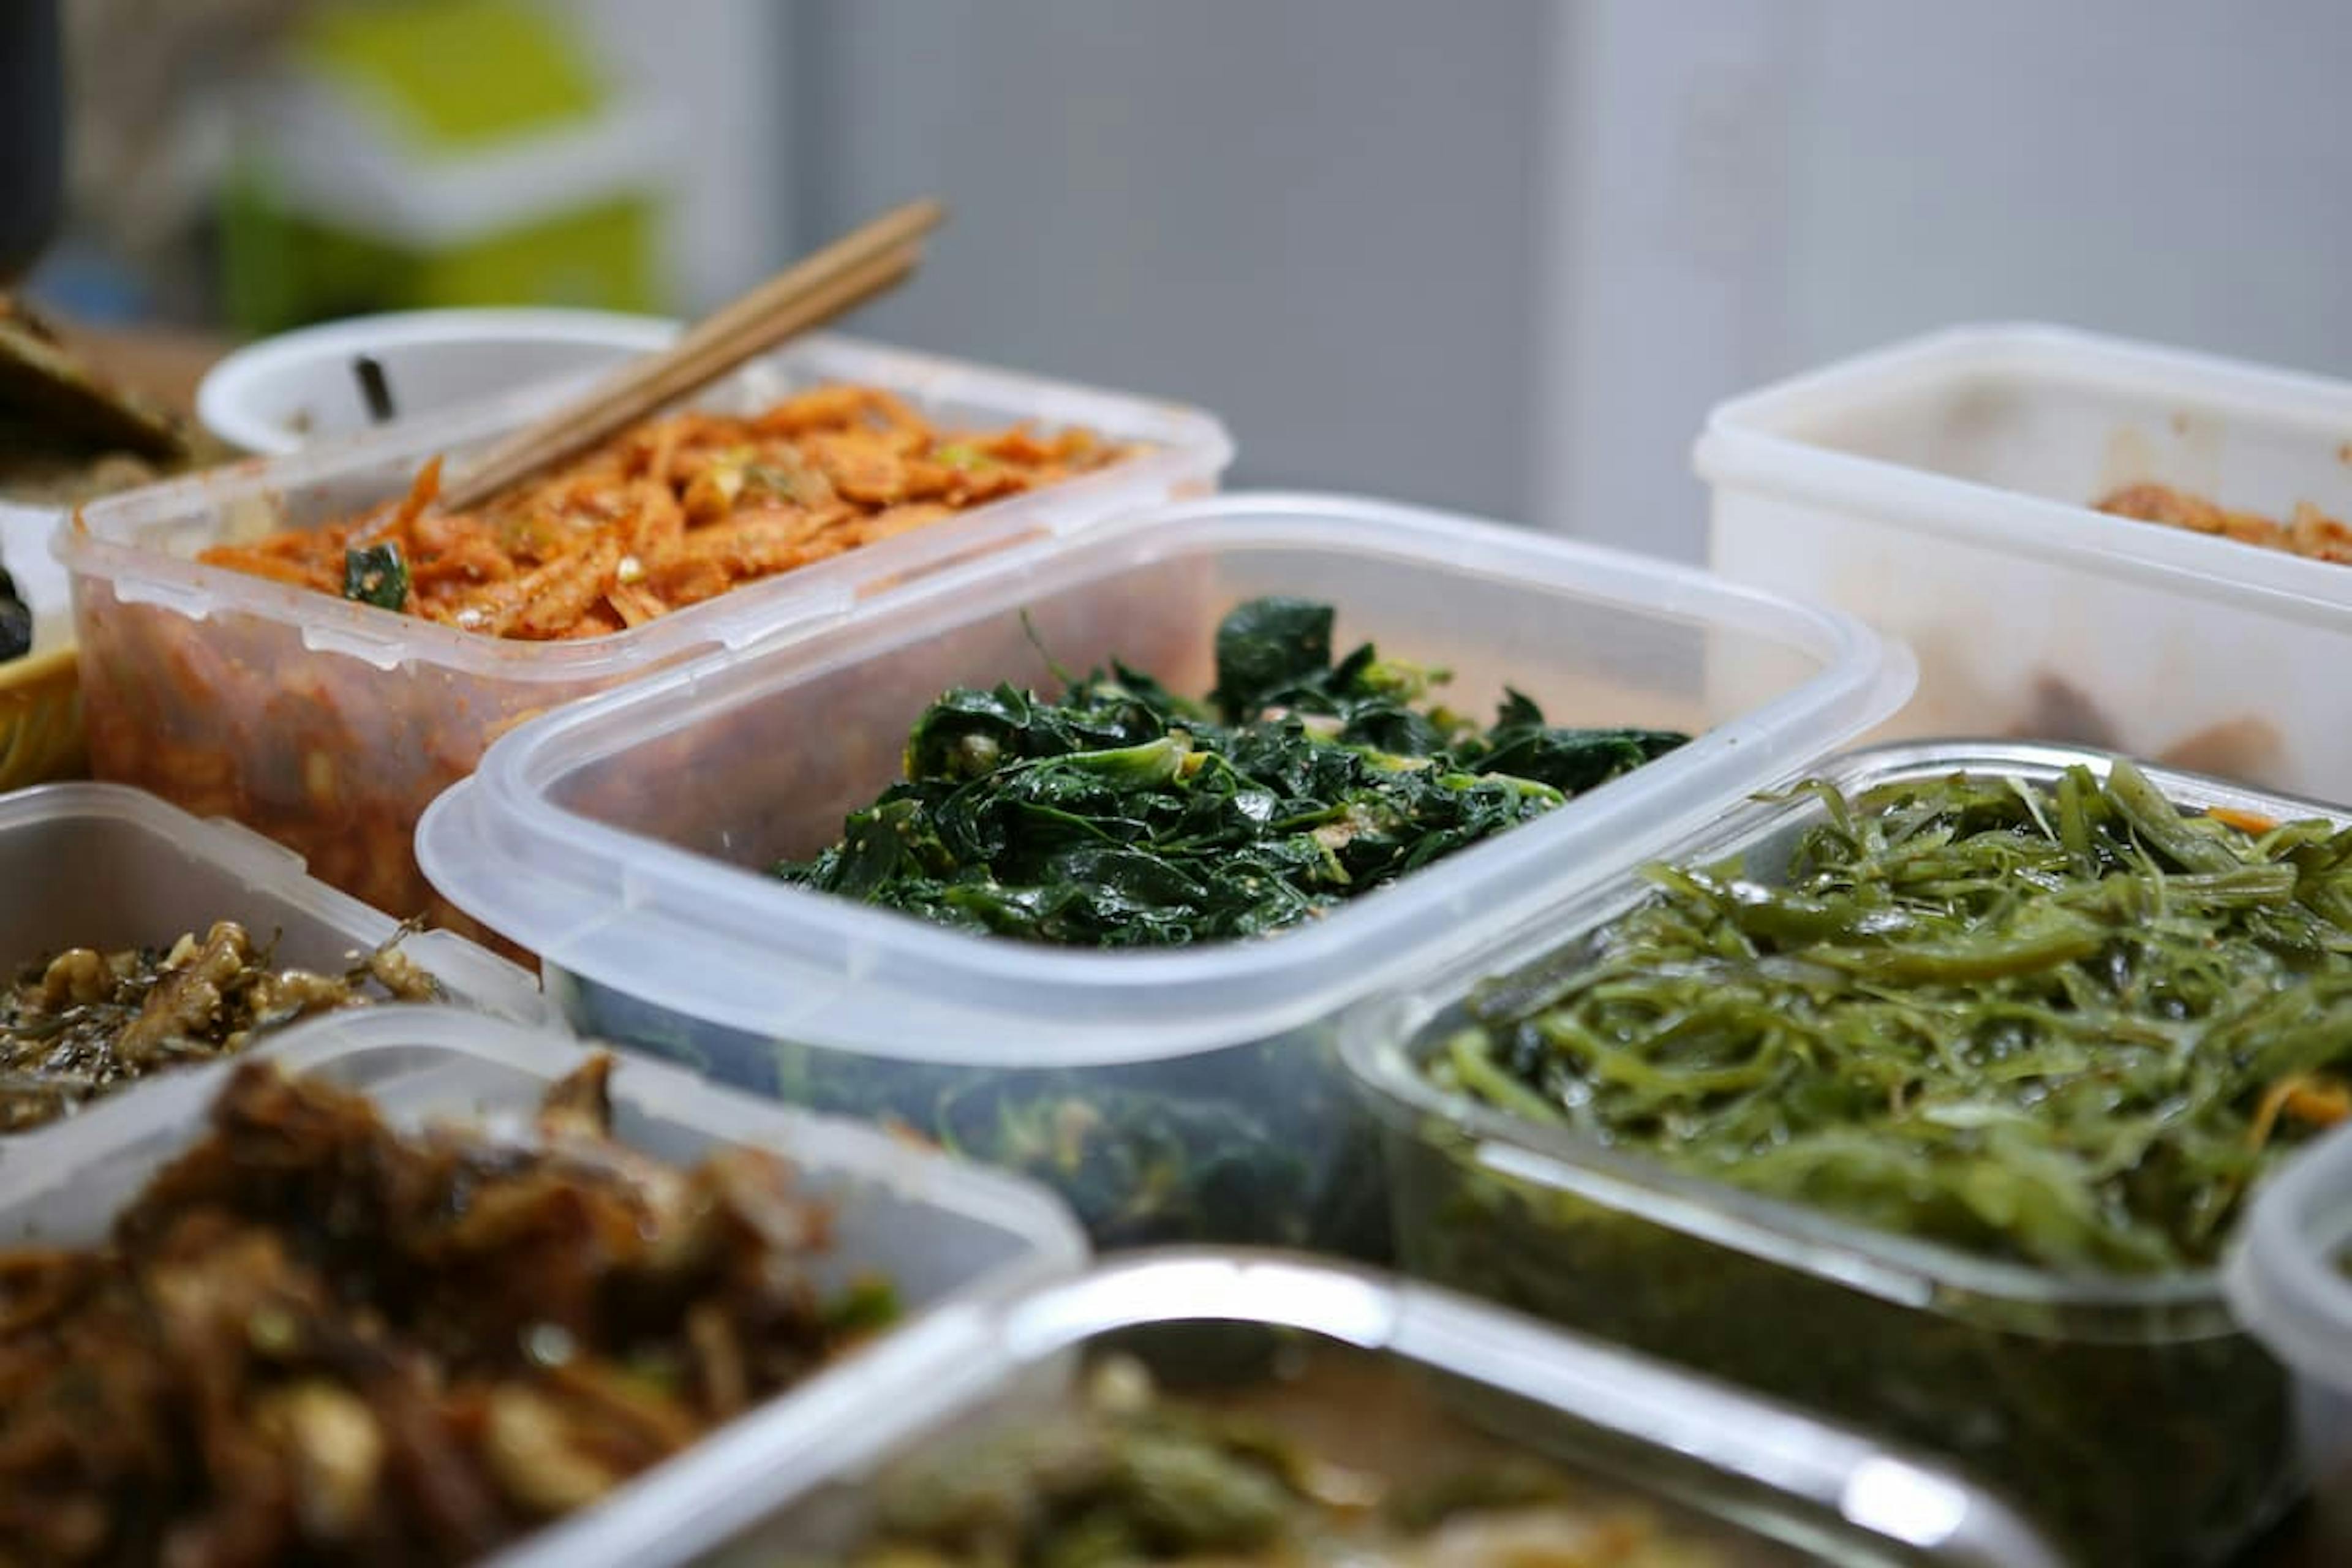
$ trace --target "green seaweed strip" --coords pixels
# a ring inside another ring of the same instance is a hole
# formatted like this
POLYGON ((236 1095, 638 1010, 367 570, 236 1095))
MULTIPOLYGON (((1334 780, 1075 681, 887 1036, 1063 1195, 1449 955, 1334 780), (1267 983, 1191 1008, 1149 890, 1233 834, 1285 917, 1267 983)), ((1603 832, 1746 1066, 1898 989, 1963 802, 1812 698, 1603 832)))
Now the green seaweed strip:
POLYGON ((1574 1124, 1681 1169, 1972 1251, 2078 1275, 2177 1271, 2211 1265, 2246 1192, 2266 1169, 2352 1106, 2352 834, 2305 823, 2257 834, 2180 809, 2127 762, 2101 780, 2076 767, 2042 793, 2009 780, 1960 776, 1885 787, 1850 802, 1816 784, 1829 816, 1797 842, 1785 886, 1763 887, 1726 868, 1655 868, 1652 898, 1558 963, 1488 987, 1431 1068, 1465 1091, 1523 1117, 1574 1124))

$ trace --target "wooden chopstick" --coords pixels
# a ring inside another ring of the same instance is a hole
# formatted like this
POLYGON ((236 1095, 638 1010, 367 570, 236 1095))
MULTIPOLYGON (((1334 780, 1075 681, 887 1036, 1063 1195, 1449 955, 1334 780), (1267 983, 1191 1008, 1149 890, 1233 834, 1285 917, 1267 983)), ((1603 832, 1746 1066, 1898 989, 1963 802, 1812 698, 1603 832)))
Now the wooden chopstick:
POLYGON ((444 489, 437 504, 443 510, 465 510, 549 466, 562 461, 702 387, 783 340, 820 324, 906 279, 920 260, 920 241, 945 216, 940 203, 927 199, 894 210, 808 256, 696 324, 667 350, 625 364, 567 406, 498 444, 444 489))

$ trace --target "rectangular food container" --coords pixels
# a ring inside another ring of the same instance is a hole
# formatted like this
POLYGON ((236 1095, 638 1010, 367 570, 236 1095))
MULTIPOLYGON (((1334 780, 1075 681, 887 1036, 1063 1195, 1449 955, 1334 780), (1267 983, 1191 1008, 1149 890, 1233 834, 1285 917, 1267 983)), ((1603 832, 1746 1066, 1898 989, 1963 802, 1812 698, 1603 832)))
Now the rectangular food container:
POLYGON ((1103 1247, 1174 1240, 1301 1245, 1379 1256, 1385 1226, 1373 1142, 1337 1068, 1333 1021, 1348 1003, 1603 872, 1653 835, 1802 767, 1899 701, 1908 668, 1856 622, 1734 587, 1690 569, 1410 509, 1343 499, 1261 494, 1179 506, 934 580, 835 628, 686 668, 515 732, 426 816, 418 853, 445 896, 541 958, 551 990, 586 1031, 671 1055, 760 1092, 901 1122, 957 1150, 1013 1165, 1056 1185, 1103 1247), (1055 685, 1046 658, 1079 671, 1117 658, 1190 694, 1211 687, 1213 629, 1234 604, 1267 593, 1309 596, 1338 606, 1337 647, 1376 639, 1384 655, 1451 668, 1445 700, 1461 711, 1489 712, 1508 682, 1538 700, 1553 722, 1704 728, 1703 738, 1551 813, 1301 927, 1256 942, 1151 951, 1066 951, 960 931, 778 882, 764 868, 836 841, 846 816, 898 777, 909 726, 949 686, 1055 685), (1710 655, 1749 671, 1736 702, 1709 679, 1710 655))
MULTIPOLYGON (((331 973, 394 935, 398 922, 307 875, 300 857, 230 822, 203 821, 144 792, 113 784, 68 782, 0 795, 0 977, 13 976, 18 966, 77 945, 111 951, 142 946, 168 947, 184 933, 202 936, 215 921, 235 920, 273 948, 278 963, 331 973)), ((515 966, 448 931, 425 931, 407 937, 401 949, 467 1005, 528 1024, 552 1021, 553 1014, 534 980, 515 966)))
POLYGON ((2053 1568, 2062 1561, 2000 1501, 1936 1467, 1794 1412, 1427 1288, 1284 1254, 1176 1250, 1133 1255, 877 1351, 864 1401, 770 1423, 764 1444, 735 1447, 735 1486, 726 1504, 693 1514, 646 1488, 630 1506, 552 1530, 499 1563, 499 1568, 589 1561, 696 1562, 715 1568, 845 1560, 897 1464, 1022 1422, 1069 1395, 1080 1360, 1101 1352, 1135 1355, 1171 1390, 1191 1399, 1239 1402, 1317 1453, 1396 1480, 1420 1480, 1491 1455, 1544 1458, 1590 1486, 1599 1506, 1634 1504, 1682 1538, 1713 1547, 1723 1568, 1806 1563, 2053 1568))
MULTIPOLYGON (((1865 1228, 1833 1215, 1694 1178, 1493 1110, 1429 1083, 1419 1068, 1459 1026, 1473 985, 1583 941, 1644 899, 1648 887, 1630 873, 1611 879, 1517 941, 1408 993, 1370 1002, 1348 1020, 1345 1060, 1384 1121, 1399 1253, 1411 1271, 1956 1457, 2102 1563, 2218 1563, 2280 1513, 2303 1488, 2284 1375, 2232 1319, 2217 1270, 2149 1279, 2074 1279, 1865 1228)), ((2105 753, 2044 745, 1964 742, 1880 747, 1834 760, 1818 774, 1846 793, 1964 772, 2048 784, 2077 763, 2104 770, 2105 753)), ((1817 800, 1757 802, 1689 835, 1656 858, 1678 865, 1742 858, 1745 877, 1770 882, 1800 833, 1823 817, 1817 800)), ((2189 774, 2150 768, 2147 775, 2174 801, 2287 819, 2345 814, 2189 774)))
MULTIPOLYGON (((632 1481, 572 1520, 596 1543, 604 1515, 627 1519, 650 1498, 688 1520, 733 1503, 742 1450, 780 1416, 789 1429, 796 1408, 833 1414, 871 1399, 869 1363, 896 1339, 938 1331, 937 1321, 1075 1271, 1084 1263, 1083 1243, 1064 1208, 1034 1187, 944 1160, 859 1127, 754 1100, 654 1062, 622 1059, 609 1082, 617 1139, 667 1162, 693 1162, 723 1144, 765 1147, 789 1157, 807 1189, 834 1204, 833 1253, 816 1270, 827 1289, 878 1268, 890 1278, 909 1314, 902 1328, 632 1481)), ((286 1068, 366 1093, 395 1125, 410 1128, 434 1121, 525 1126, 547 1089, 580 1065, 587 1053, 572 1040, 446 1008, 415 1007, 335 1015, 292 1028, 260 1048, 286 1068)), ((96 1243, 154 1172, 203 1135, 205 1111, 232 1064, 195 1068, 29 1135, 0 1153, 0 1246, 96 1243)), ((574 1547, 546 1561, 587 1564, 653 1562, 620 1550, 584 1549, 574 1547)))
POLYGON ((2352 522, 2352 384, 2043 326, 1963 327, 1906 342, 1737 398, 1714 409, 1694 455, 1696 469, 1713 488, 1710 564, 1731 578, 1852 612, 1910 643, 1921 666, 1918 692, 1882 737, 1998 736, 2093 745, 2293 794, 2352 802, 2352 731, 2343 723, 2340 671, 2352 653, 2352 568, 2099 512, 2092 505, 2119 485, 2154 481, 2284 521, 2300 501, 2352 522))
POLYGON ((757 363, 698 402, 710 407, 755 408, 810 384, 848 382, 887 387, 942 424, 1080 426, 1150 449, 1125 463, 740 588, 622 634, 570 643, 499 639, 194 562, 204 548, 296 525, 323 523, 407 489, 423 462, 439 453, 457 460, 548 411, 574 387, 532 387, 490 407, 408 421, 379 436, 317 446, 289 458, 254 461, 89 507, 58 536, 57 552, 70 572, 92 766, 100 777, 144 785, 203 815, 232 816, 301 851, 322 879, 395 915, 425 910, 432 893, 414 865, 410 837, 433 796, 471 769, 491 739, 530 715, 715 648, 739 648, 793 626, 825 619, 947 564, 1177 496, 1213 490, 1232 447, 1219 423, 1200 412, 838 340, 810 338, 757 363))
POLYGON ((2339 1131, 2303 1153, 2256 1196, 2224 1268, 2229 1299, 2241 1321, 2292 1373, 2299 1433, 2313 1478, 2315 1510, 2309 1531, 2314 1563, 2352 1560, 2352 1130, 2339 1131))

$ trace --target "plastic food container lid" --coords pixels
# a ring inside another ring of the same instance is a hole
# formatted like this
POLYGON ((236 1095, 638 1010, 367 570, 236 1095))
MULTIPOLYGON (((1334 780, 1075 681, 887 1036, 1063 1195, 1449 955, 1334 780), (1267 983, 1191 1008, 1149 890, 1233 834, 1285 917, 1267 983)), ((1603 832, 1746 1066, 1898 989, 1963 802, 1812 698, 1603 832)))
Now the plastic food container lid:
POLYGON ((1810 608, 1679 565, 1413 508, 1340 497, 1255 493, 1171 506, 932 577, 819 637, 779 637, 747 656, 707 658, 520 727, 490 748, 476 775, 443 794, 420 822, 417 854, 427 877, 454 903, 557 966, 697 1019, 880 1056, 1003 1066, 1107 1064, 1209 1050, 1325 1018, 1437 951, 1459 948, 1635 857, 1673 829, 1794 773, 1900 706, 1915 674, 1907 651, 1846 616, 1810 608), (553 799, 565 774, 652 736, 677 732, 752 695, 979 616, 1019 611, 1026 598, 1222 549, 1384 560, 1426 572, 1437 605, 1446 579, 1487 578, 1558 595, 1563 616, 1590 603, 1705 633, 1718 628, 1807 658, 1815 673, 1662 759, 1314 921, 1257 941, 1145 952, 1068 951, 965 933, 785 884, 594 820, 553 799))
POLYGON ((2339 1392, 2352 1393, 2352 1127, 2337 1131, 2302 1153, 2259 1191, 2226 1263, 2223 1282, 2233 1311, 2267 1349, 2300 1373, 2339 1392))

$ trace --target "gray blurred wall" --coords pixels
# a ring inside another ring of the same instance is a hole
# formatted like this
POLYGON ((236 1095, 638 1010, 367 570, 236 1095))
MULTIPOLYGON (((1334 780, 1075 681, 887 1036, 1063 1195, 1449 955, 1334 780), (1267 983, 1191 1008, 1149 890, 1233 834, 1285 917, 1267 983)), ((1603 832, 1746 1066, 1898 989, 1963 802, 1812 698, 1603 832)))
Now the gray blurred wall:
POLYGON ((1687 447, 1708 405, 1734 391, 1886 339, 1956 321, 2037 316, 2351 375, 2352 139, 2341 128, 2352 6, 2332 1, 1985 0, 1962 7, 1909 0, 688 0, 654 8, 601 0, 676 58, 660 75, 728 134, 693 196, 687 274, 699 303, 889 202, 937 191, 955 213, 919 281, 854 325, 910 344, 1203 403, 1225 416, 1241 443, 1240 482, 1353 489, 1480 511, 1689 557, 1702 549, 1704 493, 1687 473, 1687 447))

